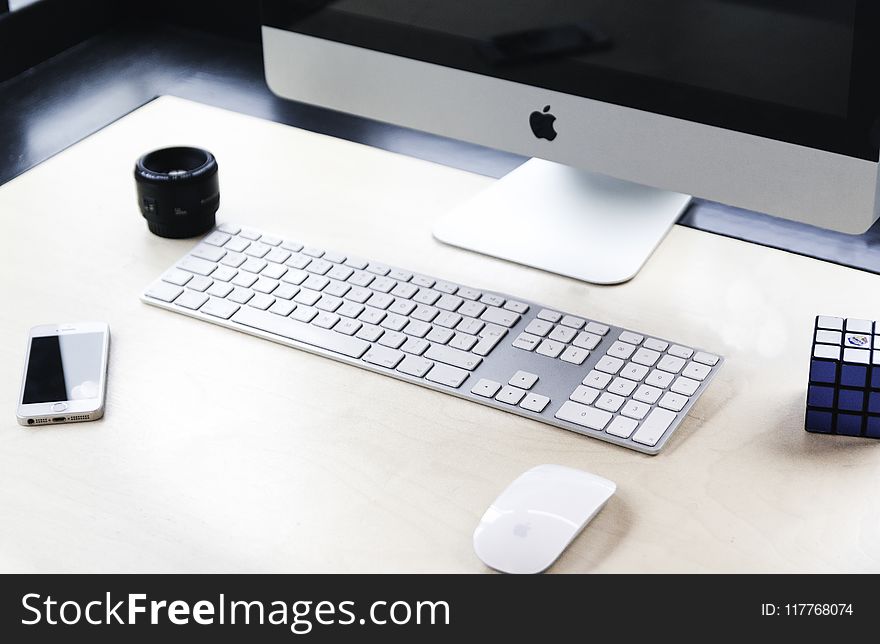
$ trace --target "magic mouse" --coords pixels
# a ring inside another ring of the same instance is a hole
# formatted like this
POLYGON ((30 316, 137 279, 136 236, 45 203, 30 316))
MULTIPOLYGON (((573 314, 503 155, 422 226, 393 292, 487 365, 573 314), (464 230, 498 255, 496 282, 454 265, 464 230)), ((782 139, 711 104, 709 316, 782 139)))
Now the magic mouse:
POLYGON ((614 482, 583 471, 563 466, 546 464, 534 467, 515 479, 498 497, 486 511, 474 533, 473 541, 476 554, 487 566, 503 572, 519 574, 539 573, 547 569, 600 510, 617 489, 614 482))

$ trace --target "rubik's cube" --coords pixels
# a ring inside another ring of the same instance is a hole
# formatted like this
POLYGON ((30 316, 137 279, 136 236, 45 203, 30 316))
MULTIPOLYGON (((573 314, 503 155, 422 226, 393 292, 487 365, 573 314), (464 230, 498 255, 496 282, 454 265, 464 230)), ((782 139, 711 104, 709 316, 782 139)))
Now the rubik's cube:
POLYGON ((860 319, 845 319, 828 316, 817 316, 815 324, 808 390, 805 428, 808 432, 880 438, 880 322, 860 319))

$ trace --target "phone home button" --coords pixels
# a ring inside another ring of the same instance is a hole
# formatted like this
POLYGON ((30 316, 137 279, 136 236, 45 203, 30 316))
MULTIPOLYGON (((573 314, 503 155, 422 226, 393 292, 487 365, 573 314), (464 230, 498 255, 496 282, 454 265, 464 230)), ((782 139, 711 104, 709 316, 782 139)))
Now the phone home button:
POLYGON ((52 405, 51 410, 54 412, 62 412, 68 410, 68 404, 65 402, 57 402, 52 405))

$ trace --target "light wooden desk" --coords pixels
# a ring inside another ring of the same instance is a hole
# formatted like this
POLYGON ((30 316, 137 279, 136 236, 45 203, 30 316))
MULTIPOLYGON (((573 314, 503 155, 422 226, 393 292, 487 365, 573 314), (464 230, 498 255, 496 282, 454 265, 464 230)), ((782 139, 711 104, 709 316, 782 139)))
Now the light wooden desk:
POLYGON ((487 505, 514 477, 533 465, 550 462, 586 469, 618 482, 618 493, 552 569, 556 571, 880 571, 880 442, 808 435, 801 428, 812 318, 817 313, 880 318, 879 277, 676 226, 636 280, 618 287, 596 287, 441 245, 429 234, 435 217, 489 185, 491 179, 173 98, 161 98, 0 188, 0 214, 4 231, 0 324, 2 420, 0 424, 0 571, 484 571, 471 546, 471 533, 487 505), (144 305, 137 293, 193 243, 152 237, 137 210, 131 173, 135 157, 149 149, 181 143, 203 146, 215 152, 221 166, 222 220, 243 222, 289 237, 540 301, 555 307, 707 347, 727 355, 727 365, 661 455, 647 456, 144 305), (20 428, 13 418, 27 329, 36 323, 106 319, 112 332, 107 413, 100 422, 35 429, 20 428))

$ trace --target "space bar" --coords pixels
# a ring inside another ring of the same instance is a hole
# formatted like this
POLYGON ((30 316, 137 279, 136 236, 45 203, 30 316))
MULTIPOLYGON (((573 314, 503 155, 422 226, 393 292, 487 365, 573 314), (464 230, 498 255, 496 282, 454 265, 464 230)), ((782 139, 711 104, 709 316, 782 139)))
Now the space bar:
POLYGON ((370 344, 364 341, 274 314, 247 306, 243 306, 232 316, 231 320, 240 324, 281 336, 330 351, 354 358, 359 358, 369 349, 370 344))

